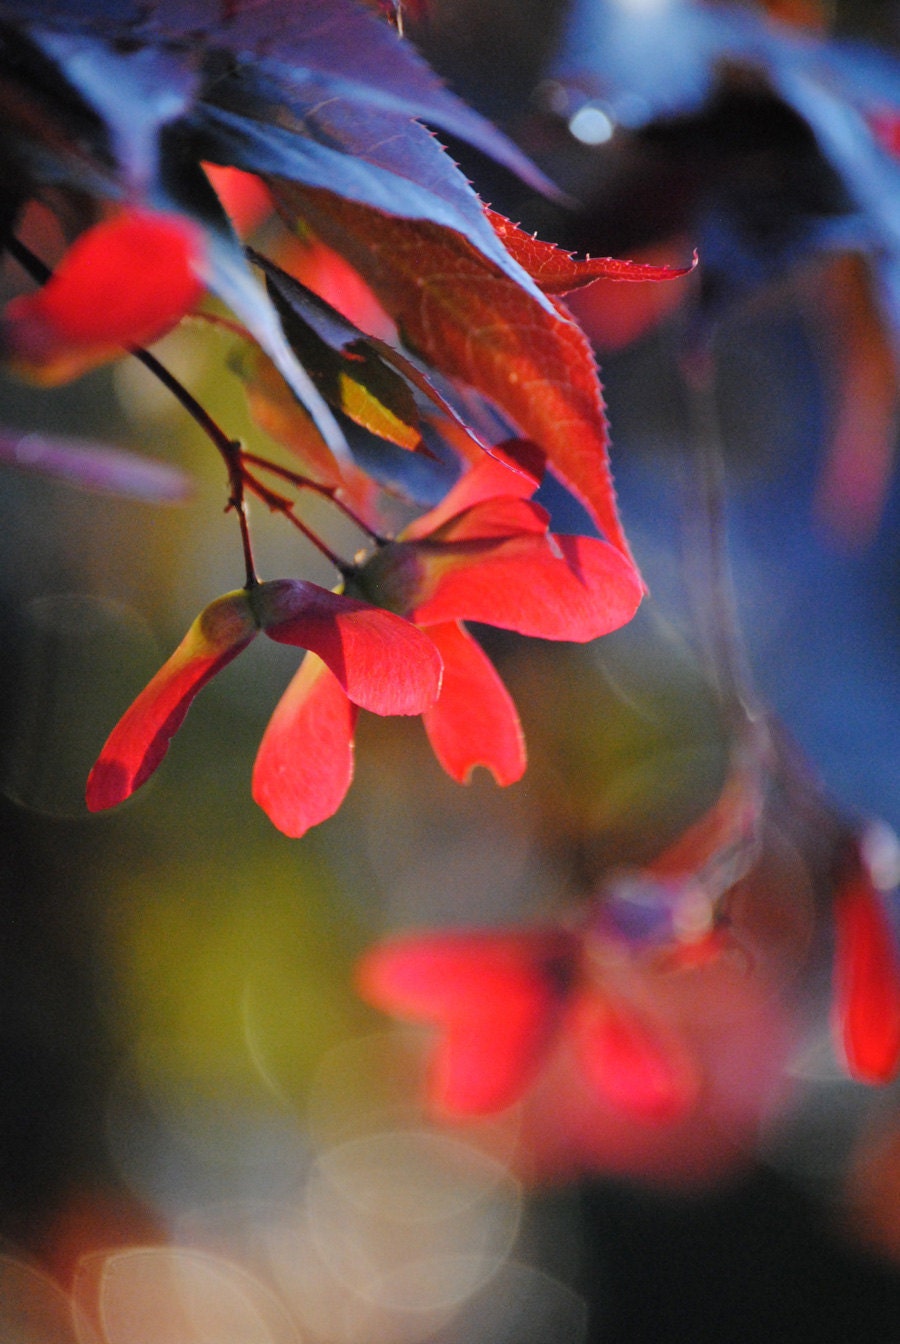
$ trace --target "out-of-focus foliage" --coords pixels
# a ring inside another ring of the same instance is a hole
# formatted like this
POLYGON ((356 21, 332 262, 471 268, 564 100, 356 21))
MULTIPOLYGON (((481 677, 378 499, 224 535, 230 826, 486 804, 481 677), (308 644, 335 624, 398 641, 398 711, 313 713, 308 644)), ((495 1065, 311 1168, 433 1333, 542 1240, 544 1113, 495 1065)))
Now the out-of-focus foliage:
MULTIPOLYGON (((250 757, 293 656, 270 638, 224 669, 192 709, 162 782, 114 815, 85 819, 78 787, 110 723, 161 660, 146 621, 170 648, 211 593, 234 587, 230 522, 198 440, 125 363, 43 398, 4 384, 10 422, 138 444, 195 472, 204 526, 182 508, 151 519, 128 461, 86 460, 84 476, 132 486, 123 498, 65 494, 52 452, 34 476, 9 471, 3 595, 10 629, 3 811, 10 941, 5 1047, 7 1068, 5 1227, 54 1277, 14 1254, 0 1263, 0 1322, 27 1340, 241 1339, 383 1344, 747 1338, 883 1344, 900 1316, 897 1274, 859 1248, 897 1257, 895 1091, 868 1091, 839 1076, 826 1025, 836 991, 838 1043, 858 1072, 877 1077, 895 1048, 896 967, 888 922, 899 851, 888 827, 863 827, 852 813, 882 810, 896 825, 896 549, 889 479, 894 339, 877 308, 891 244, 853 174, 876 162, 879 192, 894 191, 869 110, 875 57, 837 50, 826 36, 765 27, 758 12, 720 6, 595 6, 593 22, 618 14, 648 52, 656 19, 672 59, 616 68, 617 91, 579 88, 579 105, 555 103, 548 7, 434 4, 406 19, 452 67, 448 31, 492 77, 482 101, 511 127, 527 123, 498 93, 537 94, 522 138, 548 171, 588 204, 567 214, 498 175, 491 203, 583 252, 620 255, 653 244, 649 264, 679 266, 700 246, 698 273, 672 285, 601 287, 573 297, 606 348, 622 510, 651 594, 636 622, 595 645, 528 644, 513 633, 476 632, 515 699, 532 755, 526 779, 502 792, 478 769, 460 791, 437 768, 420 722, 361 719, 358 779, 342 813, 295 847, 244 807, 250 757), (513 1080, 503 1113, 434 1130, 421 1108, 434 1029, 388 1033, 350 991, 353 961, 386 931, 420 981, 383 990, 384 1005, 444 1028, 444 1064, 476 1055, 487 1083, 513 1080), (728 511, 738 606, 757 691, 736 707, 716 623, 689 445, 708 424, 711 399, 733 490, 728 511), (866 152, 847 171, 795 88, 821 111, 822 85, 866 152), (631 125, 610 111, 649 83, 674 97, 631 125), (830 798, 757 699, 769 699, 828 779, 830 798), (849 555, 812 522, 816 489, 857 549, 849 555), (697 377, 696 353, 711 342, 718 372, 713 386, 697 377), (541 42, 549 55, 524 78, 511 59, 541 42), (877 485, 854 523, 851 487, 865 475, 877 485), (615 129, 602 145, 576 138, 606 117, 615 129), (740 737, 750 724, 772 736, 760 753, 740 737), (827 470, 823 446, 832 413, 837 424, 827 470)), ((391 530, 446 492, 452 472, 434 458, 434 416, 466 465, 483 452, 457 424, 470 409, 408 348, 392 363, 390 316, 318 240, 300 238, 274 261, 304 279, 318 270, 351 311, 345 323, 272 270, 270 294, 295 351, 324 340, 319 387, 357 450, 354 424, 391 428, 365 459, 406 489, 391 530)), ((272 458, 271 435, 291 441, 291 463, 330 485, 336 463, 266 357, 244 336, 210 324, 176 331, 160 352, 253 455, 272 458), (221 378, 222 350, 245 381, 258 423, 248 422, 238 382, 221 378)), ((330 563, 263 513, 251 517, 261 565, 333 583, 330 563)), ((551 480, 537 542, 584 529, 583 517, 551 480)), ((333 521, 323 494, 302 513, 344 555, 362 543, 349 519, 333 521)), ((477 715, 450 773, 465 778, 493 738, 477 715)), ((339 461, 348 498, 364 515, 372 483, 339 461)), ((470 423, 495 449, 505 432, 481 405, 470 423)), ((424 554, 439 535, 425 522, 395 545, 424 554)))

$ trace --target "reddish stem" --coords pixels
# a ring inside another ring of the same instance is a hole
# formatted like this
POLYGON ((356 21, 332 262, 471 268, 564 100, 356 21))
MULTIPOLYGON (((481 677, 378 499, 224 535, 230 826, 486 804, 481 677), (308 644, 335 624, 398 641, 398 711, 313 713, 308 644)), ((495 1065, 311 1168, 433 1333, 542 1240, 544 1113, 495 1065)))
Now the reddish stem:
POLYGON ((259 583, 254 561, 244 495, 245 474, 242 463, 242 450, 240 441, 229 437, 203 407, 169 370, 150 351, 137 347, 129 350, 175 397, 188 412, 218 450, 224 461, 228 474, 230 490, 228 508, 233 509, 238 519, 245 565, 246 587, 250 589, 259 583))
MULTIPOLYGON (((127 347, 129 353, 145 366, 172 394, 211 441, 224 460, 229 477, 230 493, 228 507, 234 510, 238 518, 245 566, 246 585, 248 589, 258 584, 244 499, 244 474, 241 459, 241 446, 239 441, 230 438, 191 393, 157 357, 142 347, 127 347)), ((28 274, 40 284, 44 284, 52 277, 52 271, 20 240, 12 235, 7 241, 8 250, 28 274)))
POLYGON ((298 488, 309 489, 329 499, 348 519, 380 545, 388 544, 389 539, 379 534, 342 499, 339 494, 340 487, 322 483, 275 463, 268 459, 249 452, 243 452, 243 459, 293 484, 298 488))
MULTIPOLYGON (((353 566, 344 561, 298 517, 290 500, 272 490, 245 469, 245 462, 250 462, 302 488, 308 488, 328 497, 354 524, 380 544, 385 542, 336 495, 337 487, 323 485, 257 455, 244 452, 239 440, 231 439, 194 396, 158 358, 142 347, 128 347, 130 353, 146 367, 172 394, 206 435, 220 454, 227 468, 230 490, 228 505, 238 516, 248 589, 258 585, 259 581, 255 566, 245 502, 245 490, 249 489, 271 510, 284 516, 345 576, 352 572, 353 566)), ((17 238, 11 238, 8 243, 10 252, 37 282, 43 284, 51 277, 52 271, 17 238)))
MULTIPOLYGON (((334 552, 296 513, 292 501, 272 490, 243 468, 242 483, 273 512, 280 513, 309 540, 342 575, 346 576, 353 572, 353 567, 334 552)), ((254 460, 252 454, 242 454, 243 460, 254 460)))

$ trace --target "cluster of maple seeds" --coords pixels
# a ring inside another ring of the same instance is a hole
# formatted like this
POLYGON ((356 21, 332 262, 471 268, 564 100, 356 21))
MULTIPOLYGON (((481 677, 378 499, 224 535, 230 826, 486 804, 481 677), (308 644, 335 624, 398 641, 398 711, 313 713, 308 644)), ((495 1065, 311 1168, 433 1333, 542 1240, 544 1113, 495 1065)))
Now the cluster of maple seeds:
MULTIPOLYGON (((525 441, 510 441, 468 467, 442 502, 389 541, 372 529, 373 553, 359 564, 335 562, 343 582, 335 593, 299 578, 260 582, 249 564, 246 587, 212 602, 112 732, 88 780, 88 806, 101 811, 128 798, 157 768, 197 692, 260 633, 308 652, 264 732, 254 771, 253 795, 279 829, 295 837, 337 811, 352 781, 354 728, 359 707, 378 714, 421 714, 436 757, 451 777, 464 782, 480 764, 502 785, 517 781, 525 767, 525 748, 515 706, 495 670, 463 623, 471 620, 543 638, 588 641, 627 622, 642 598, 641 582, 617 525, 612 540, 551 534, 547 513, 531 499, 543 472, 544 456, 525 441)), ((648 1120, 674 1120, 695 1104, 699 1084, 691 1061, 672 1032, 605 988, 590 969, 603 945, 594 931, 554 925, 543 929, 413 936, 373 948, 360 967, 359 989, 380 1008, 438 1025, 431 1102, 443 1114, 466 1115, 501 1109, 527 1092, 543 1059, 561 1034, 572 1036, 587 1080, 614 1106, 648 1120)), ((181 218, 132 208, 82 234, 42 289, 10 302, 2 319, 3 349, 13 365, 46 383, 66 379, 166 334, 203 294, 203 234, 181 218)), ((880 1082, 894 1075, 900 1053, 900 962, 879 894, 859 861, 851 864, 837 894, 836 1025, 845 1060, 854 1076, 880 1082)), ((232 446, 232 499, 247 484, 271 504, 278 498, 257 484, 248 464, 267 465, 232 446)), ((696 967, 718 954, 720 942, 711 936, 684 964, 696 967)), ((514 227, 493 214, 490 220, 506 245, 524 246, 514 227)), ((301 486, 316 483, 283 471, 301 486)))
MULTIPOLYGON (((253 795, 280 830, 294 837, 336 812, 352 780, 354 727, 358 707, 380 714, 421 714, 438 759, 451 776, 464 781, 481 764, 503 785, 519 779, 525 767, 524 745, 515 707, 491 664, 462 623, 472 620, 543 638, 587 641, 619 627, 631 618, 642 597, 642 584, 620 534, 614 543, 590 537, 551 535, 547 513, 530 499, 543 473, 543 455, 529 444, 512 442, 472 465, 440 504, 388 543, 371 527, 375 551, 364 564, 345 564, 303 527, 341 571, 340 591, 331 592, 304 580, 259 581, 253 568, 240 496, 247 485, 276 508, 284 502, 256 480, 238 445, 229 445, 233 500, 245 529, 246 588, 216 600, 199 616, 182 643, 113 731, 88 780, 87 805, 97 811, 122 802, 154 772, 199 689, 263 631, 271 638, 309 651, 266 730, 254 770, 253 795)), ((61 381, 162 335, 193 307, 202 292, 202 236, 192 223, 142 210, 126 210, 80 236, 44 287, 9 304, 3 319, 3 345, 13 365, 45 381, 61 381)))

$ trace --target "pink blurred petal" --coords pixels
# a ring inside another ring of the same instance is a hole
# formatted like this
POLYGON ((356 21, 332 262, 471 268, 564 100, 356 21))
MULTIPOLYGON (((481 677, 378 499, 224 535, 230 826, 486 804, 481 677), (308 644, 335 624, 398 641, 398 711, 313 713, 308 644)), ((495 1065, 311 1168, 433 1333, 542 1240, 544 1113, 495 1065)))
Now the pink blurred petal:
POLYGON ((261 585, 252 596, 260 623, 272 640, 312 650, 328 665, 348 696, 357 705, 380 715, 421 713, 435 701, 440 689, 442 666, 440 655, 426 634, 401 617, 360 600, 328 591, 307 581, 281 580, 261 585))
POLYGON ((528 536, 499 545, 457 554, 435 548, 428 554, 423 548, 419 558, 429 577, 420 585, 429 595, 408 613, 418 624, 429 626, 455 620, 476 621, 544 639, 584 642, 615 630, 632 618, 644 592, 638 572, 620 550, 598 539, 575 536, 546 537, 528 536))
POLYGON ((310 828, 337 812, 352 781, 354 765, 353 740, 357 711, 323 662, 313 654, 308 653, 272 715, 260 745, 253 771, 252 796, 279 830, 297 839, 310 828))
POLYGON ((836 939, 834 1027, 850 1075, 868 1083, 885 1083, 894 1077, 900 1063, 900 954, 880 894, 861 868, 841 888, 835 900, 836 939))
POLYGON ((365 1000, 398 1016, 437 1025, 442 1032, 431 1058, 430 1101, 437 1110, 452 1115, 476 1115, 502 1109, 516 1101, 534 1079, 558 1025, 574 940, 565 931, 553 929, 516 932, 482 932, 418 935, 397 938, 372 948, 358 964, 357 985, 365 1000))
POLYGON ((436 757, 446 772, 460 783, 467 783, 475 766, 488 768, 499 785, 508 785, 521 778, 526 766, 525 742, 515 705, 492 664, 475 640, 458 622, 429 627, 428 632, 444 660, 444 674, 440 696, 422 718, 436 757))
POLYGON ((190 477, 178 467, 112 446, 81 439, 4 429, 0 431, 0 463, 48 476, 82 489, 115 495, 151 503, 184 503, 193 494, 193 484, 190 477))
POLYGON ((114 728, 88 778, 86 800, 90 811, 104 810, 125 800, 157 769, 198 691, 252 641, 258 631, 246 592, 239 591, 221 597, 206 607, 190 628, 183 641, 114 728))
POLYGON ((856 253, 835 257, 809 297, 810 311, 828 355, 831 419, 825 458, 816 488, 815 513, 834 544, 847 549, 859 549, 871 543, 880 525, 894 467, 898 406, 896 348, 886 323, 869 263, 856 253))
POLYGON ((611 1004, 597 995, 585 995, 573 1010, 571 1020, 586 1078, 596 1091, 616 1109, 643 1120, 669 1123, 685 1115, 695 1101, 699 1084, 696 1074, 680 1042, 655 1029, 633 1009, 611 1004))

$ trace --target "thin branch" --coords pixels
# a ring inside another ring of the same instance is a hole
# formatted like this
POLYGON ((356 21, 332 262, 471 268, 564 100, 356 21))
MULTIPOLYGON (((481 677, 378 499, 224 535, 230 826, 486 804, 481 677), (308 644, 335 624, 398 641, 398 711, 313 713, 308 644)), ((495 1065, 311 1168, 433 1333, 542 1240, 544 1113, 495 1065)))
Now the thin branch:
MULTIPOLYGON (((210 440, 222 457, 228 473, 230 490, 229 508, 233 509, 238 519, 245 565, 246 585, 248 589, 257 585, 259 581, 255 566, 244 498, 244 475, 240 442, 229 437, 183 384, 158 358, 143 347, 127 347, 129 353, 147 368, 171 393, 210 440)), ((20 240, 12 235, 7 242, 8 250, 30 276, 42 285, 52 277, 52 271, 20 240)))
POLYGON ((745 723, 754 701, 739 622, 727 537, 725 476, 722 443, 715 388, 712 353, 702 351, 680 361, 689 408, 689 463, 683 508, 683 544, 686 585, 707 674, 717 694, 725 714, 732 726, 745 723))
POLYGON ((6 248, 14 258, 31 277, 38 283, 43 285, 52 277, 52 271, 15 236, 11 234, 6 241, 6 248))
POLYGON ((727 538, 725 474, 712 353, 708 348, 683 356, 680 363, 689 406, 689 453, 684 485, 682 541, 685 582, 705 671, 719 703, 724 729, 728 735, 729 769, 717 807, 727 804, 731 832, 698 871, 698 878, 714 900, 719 901, 757 861, 762 841, 762 823, 772 764, 772 744, 767 721, 754 694, 738 619, 733 577, 727 538))
POLYGON ((230 492, 228 507, 233 509, 238 519, 245 565, 246 587, 250 589, 259 583, 254 560, 244 495, 245 476, 242 461, 242 449, 240 441, 229 437, 193 395, 157 357, 142 347, 133 347, 128 351, 170 391, 215 446, 222 457, 228 473, 230 492))
MULTIPOLYGON (((345 561, 335 552, 297 515, 292 501, 272 490, 251 473, 243 470, 243 484, 274 512, 281 514, 311 542, 339 573, 346 577, 354 572, 354 566, 345 561)), ((253 455, 243 454, 244 460, 252 460, 253 455)))
POLYGON ((321 483, 273 462, 269 459, 244 451, 243 459, 293 484, 298 488, 309 489, 329 499, 348 519, 380 545, 386 545, 391 540, 377 532, 349 506, 344 502, 339 493, 340 487, 321 483))

